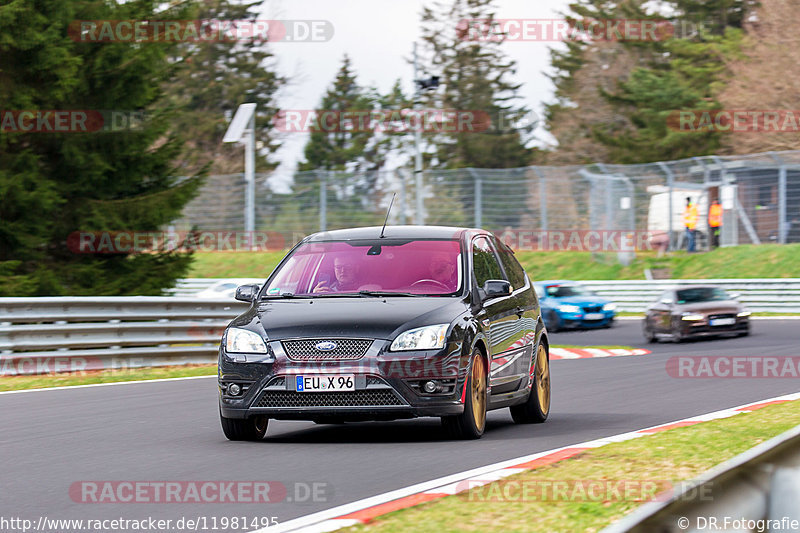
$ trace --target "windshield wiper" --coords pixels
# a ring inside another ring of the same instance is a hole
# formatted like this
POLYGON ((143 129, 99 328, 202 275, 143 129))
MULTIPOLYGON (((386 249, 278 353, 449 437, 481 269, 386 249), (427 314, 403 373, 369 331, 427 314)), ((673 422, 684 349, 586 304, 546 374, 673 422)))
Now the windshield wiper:
POLYGON ((283 293, 276 295, 268 295, 261 298, 261 300, 282 299, 302 299, 315 298, 311 295, 296 295, 290 292, 285 292, 287 293, 283 293))
POLYGON ((425 295, 400 292, 381 291, 367 290, 362 290, 357 293, 364 296, 383 297, 391 297, 395 296, 402 297, 419 297, 425 295))

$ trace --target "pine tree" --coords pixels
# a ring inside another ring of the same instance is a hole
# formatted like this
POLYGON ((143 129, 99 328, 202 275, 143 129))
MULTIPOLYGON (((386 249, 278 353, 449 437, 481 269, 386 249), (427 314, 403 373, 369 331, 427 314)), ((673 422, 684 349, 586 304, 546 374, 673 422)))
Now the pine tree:
MULTIPOLYGON (((195 172, 210 163, 210 171, 215 174, 225 174, 242 171, 241 147, 220 143, 231 115, 243 102, 257 103, 256 128, 256 140, 264 147, 256 153, 256 173, 271 169, 276 166, 268 157, 280 147, 273 130, 273 119, 278 110, 275 100, 276 92, 287 80, 278 74, 269 48, 260 35, 250 39, 220 39, 199 44, 185 43, 176 48, 173 60, 182 66, 174 80, 165 87, 170 102, 182 110, 176 121, 176 130, 182 132, 188 147, 181 162, 184 172, 195 172)), ((233 3, 228 0, 201 0, 193 12, 194 18, 202 21, 216 20, 235 21, 245 26, 256 17, 261 2, 233 3)))
POLYGON ((66 243, 75 232, 110 231, 155 231, 176 217, 200 184, 200 179, 191 178, 178 182, 173 164, 183 147, 172 131, 173 111, 161 104, 163 84, 174 75, 176 67, 169 59, 173 43, 77 42, 69 36, 68 27, 74 20, 135 20, 184 19, 188 13, 184 7, 164 10, 160 2, 141 0, 117 4, 52 0, 46 3, 22 0, 0 6, 0 100, 6 110, 120 110, 140 112, 146 116, 141 125, 126 131, 104 131, 88 133, 0 131, 0 295, 101 295, 156 294, 186 272, 191 256, 167 251, 140 254, 118 253, 101 255, 75 253, 66 243))
POLYGON ((501 40, 475 38, 475 28, 491 27, 495 16, 494 0, 453 0, 451 4, 436 3, 431 7, 424 7, 422 15, 423 71, 426 75, 439 75, 443 88, 427 96, 424 103, 436 109, 476 112, 478 117, 489 117, 492 126, 482 131, 440 132, 426 136, 435 146, 435 166, 443 168, 510 168, 526 166, 532 163, 535 152, 527 147, 521 131, 508 126, 520 123, 530 111, 519 102, 518 91, 521 85, 511 80, 516 72, 516 63, 503 52, 501 40), (475 20, 484 21, 485 26, 468 23, 475 20))

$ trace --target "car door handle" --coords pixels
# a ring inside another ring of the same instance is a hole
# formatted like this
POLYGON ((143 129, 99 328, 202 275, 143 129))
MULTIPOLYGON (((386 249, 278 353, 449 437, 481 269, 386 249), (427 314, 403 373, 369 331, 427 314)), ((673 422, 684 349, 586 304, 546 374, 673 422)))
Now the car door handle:
POLYGON ((526 311, 524 307, 518 307, 515 309, 515 313, 521 318, 522 316, 525 312, 526 311))

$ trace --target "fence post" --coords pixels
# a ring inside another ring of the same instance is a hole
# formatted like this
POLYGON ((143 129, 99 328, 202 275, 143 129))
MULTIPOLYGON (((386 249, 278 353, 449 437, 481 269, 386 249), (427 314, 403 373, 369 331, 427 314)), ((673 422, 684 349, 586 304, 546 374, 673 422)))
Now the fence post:
POLYGON ((673 193, 674 175, 671 169, 663 162, 657 162, 657 164, 665 173, 667 177, 668 191, 668 244, 667 251, 671 251, 673 248, 673 193))
POLYGON ((333 174, 333 171, 321 172, 321 178, 319 183, 320 189, 320 219, 319 223, 320 227, 320 231, 326 231, 327 227, 327 189, 328 177, 333 174))
POLYGON ((780 165, 778 179, 778 242, 781 244, 785 244, 786 240, 786 193, 787 167, 784 161, 778 155, 773 152, 769 152, 769 155, 780 165))
POLYGON ((406 191, 405 176, 401 169, 395 169, 395 175, 399 178, 400 190, 400 214, 399 221, 401 225, 406 225, 406 212, 407 204, 406 191))
POLYGON ((478 228, 482 227, 482 180, 479 174, 475 170, 474 168, 469 168, 467 169, 474 179, 474 227, 478 228))
POLYGON ((546 195, 546 180, 545 176, 538 167, 534 166, 532 168, 539 179, 539 193, 540 215, 540 230, 543 232, 547 231, 548 223, 548 219, 546 195))

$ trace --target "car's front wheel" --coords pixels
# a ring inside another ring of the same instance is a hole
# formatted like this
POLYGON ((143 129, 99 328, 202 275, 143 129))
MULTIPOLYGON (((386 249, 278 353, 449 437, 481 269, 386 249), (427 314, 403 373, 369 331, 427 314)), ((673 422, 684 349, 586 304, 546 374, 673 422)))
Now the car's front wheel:
POLYGON ((648 326, 648 322, 646 318, 642 322, 642 329, 643 335, 645 339, 648 343, 653 343, 658 342, 654 331, 648 326))
POLYGON ((266 416, 261 416, 252 417, 245 419, 240 419, 226 418, 220 414, 221 425, 226 438, 233 441, 259 441, 265 436, 269 420, 266 416))
POLYGON ((487 372, 481 352, 477 349, 473 351, 471 362, 471 370, 467 379, 466 394, 463 413, 459 415, 442 417, 442 424, 450 436, 459 439, 479 439, 484 432, 485 427, 487 403, 487 372))
POLYGON ((510 411, 514 422, 522 424, 535 423, 543 423, 548 417, 550 408, 551 386, 548 353, 543 340, 538 345, 535 363, 533 384, 528 398, 526 402, 522 404, 510 407, 510 411))

